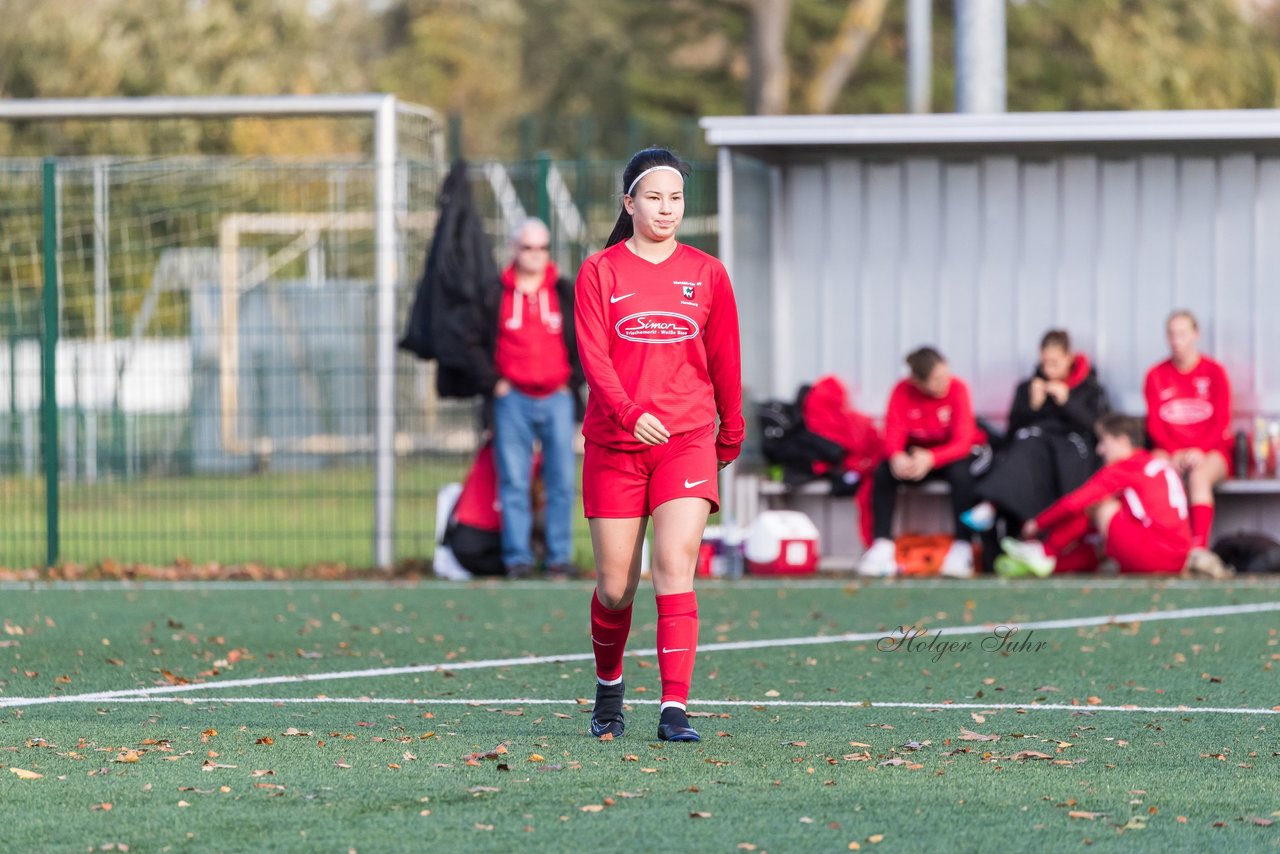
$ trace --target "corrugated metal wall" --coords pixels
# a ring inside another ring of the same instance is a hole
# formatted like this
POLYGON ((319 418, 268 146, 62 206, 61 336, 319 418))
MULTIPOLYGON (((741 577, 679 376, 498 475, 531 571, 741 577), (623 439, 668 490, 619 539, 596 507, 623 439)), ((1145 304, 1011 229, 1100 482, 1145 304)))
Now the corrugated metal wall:
POLYGON ((1225 363, 1235 385, 1235 411, 1280 413, 1280 156, 1236 152, 1216 154, 1201 152, 1102 157, 1088 154, 878 157, 792 153, 765 183, 748 158, 734 157, 735 237, 731 265, 745 313, 766 310, 767 318, 744 319, 744 379, 753 396, 791 395, 799 384, 831 371, 843 377, 864 411, 881 414, 891 386, 904 373, 903 354, 922 343, 936 344, 972 387, 979 413, 1004 416, 1015 385, 1034 366, 1039 338, 1048 327, 1066 327, 1081 350, 1093 357, 1116 407, 1140 414, 1146 367, 1167 356, 1163 319, 1173 307, 1188 307, 1201 318, 1202 349, 1225 363), (758 227, 758 213, 765 204, 774 211, 771 230, 758 227))

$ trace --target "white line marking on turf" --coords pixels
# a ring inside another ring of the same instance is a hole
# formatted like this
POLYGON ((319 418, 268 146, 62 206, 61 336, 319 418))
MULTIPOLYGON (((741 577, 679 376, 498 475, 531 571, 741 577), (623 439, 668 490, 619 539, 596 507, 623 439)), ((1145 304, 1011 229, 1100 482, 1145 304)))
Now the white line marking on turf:
MULTIPOLYGON (((1110 705, 1087 705, 1036 703, 1021 704, 935 703, 900 701, 814 701, 756 700, 712 700, 692 699, 688 705, 703 708, 730 707, 749 707, 761 709, 776 707, 817 708, 902 708, 935 711, 960 710, 982 710, 990 712, 1002 710, 1097 712, 1190 713, 1278 715, 1280 708, 1164 706, 1110 705)), ((393 705, 428 706, 451 705, 474 707, 571 706, 586 707, 575 698, 554 699, 536 698, 462 699, 347 697, 278 698, 249 697, 234 698, 149 696, 109 698, 100 702, 109 704, 174 703, 186 705, 247 705, 393 705)), ((627 699, 627 705, 659 705, 660 699, 627 699)))
MULTIPOLYGON (((0 698, 0 708, 24 705, 112 700, 130 697, 144 697, 241 687, 304 683, 413 674, 444 670, 455 671, 595 660, 593 652, 556 655, 532 656, 328 672, 248 678, 36 698, 0 698)), ((1180 609, 1157 612, 1142 612, 1017 623, 1019 631, 1064 629, 1136 622, 1150 622, 1270 612, 1280 612, 1280 601, 1180 609)), ((700 652, 734 651, 791 646, 823 645, 877 640, 893 634, 893 630, 704 644, 699 647, 700 652)), ((929 632, 934 635, 947 634, 958 635, 989 634, 1000 622, 980 625, 937 627, 929 632)), ((652 657, 658 654, 655 648, 634 650, 630 655, 638 657, 652 657)))
MULTIPOLYGON (((958 590, 1111 589, 1134 590, 1189 589, 1232 592, 1244 589, 1268 590, 1280 586, 1280 576, 1238 576, 1228 582, 1203 580, 1118 578, 1081 576, 1077 578, 1060 577, 1029 581, 1000 579, 875 579, 851 578, 714 580, 701 586, 703 591, 770 590, 785 588, 795 594, 807 589, 820 590, 855 588, 860 591, 881 590, 958 590)), ((438 579, 387 579, 320 581, 302 579, 297 581, 120 581, 98 580, 70 581, 0 581, 0 592, 122 592, 153 591, 193 592, 330 591, 366 591, 405 590, 418 592, 471 590, 498 591, 508 590, 563 591, 567 589, 590 590, 594 583, 589 581, 554 582, 533 580, 511 581, 498 579, 457 582, 438 579)))

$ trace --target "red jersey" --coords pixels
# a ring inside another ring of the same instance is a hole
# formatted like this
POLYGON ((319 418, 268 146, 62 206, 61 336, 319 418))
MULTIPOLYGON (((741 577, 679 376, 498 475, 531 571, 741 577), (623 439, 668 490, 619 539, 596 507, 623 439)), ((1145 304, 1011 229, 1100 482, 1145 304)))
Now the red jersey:
POLYGON ((923 392, 909 380, 901 380, 891 393, 885 417, 884 446, 886 458, 911 446, 925 448, 933 452, 935 468, 966 458, 974 445, 985 441, 985 434, 977 426, 968 389, 963 381, 953 377, 945 397, 937 398, 923 392))
POLYGON ((586 440, 619 450, 636 451, 649 447, 632 436, 641 413, 652 413, 673 435, 720 422, 715 453, 721 462, 737 459, 745 432, 741 402, 741 363, 737 309, 729 278, 720 261, 693 247, 679 243, 671 256, 656 265, 632 253, 622 241, 588 257, 579 272, 575 294, 575 319, 578 348, 590 393, 582 429, 586 440))
POLYGON ((1146 377, 1145 394, 1147 409, 1147 430, 1155 448, 1168 452, 1191 448, 1222 452, 1227 460, 1231 460, 1230 407, 1231 391, 1228 377, 1221 364, 1202 355, 1195 367, 1183 374, 1169 359, 1151 368, 1146 377))
POLYGON ((526 295, 516 289, 516 277, 514 264, 504 271, 501 278, 504 290, 500 303, 495 358, 497 372, 521 392, 530 396, 543 397, 566 385, 570 377, 570 365, 563 335, 563 319, 556 290, 558 271, 554 264, 548 264, 543 282, 537 291, 526 295))
POLYGON ((1168 460, 1145 451, 1137 451, 1128 459, 1105 466, 1080 487, 1059 500, 1036 518, 1036 524, 1042 529, 1049 529, 1107 497, 1121 497, 1122 511, 1134 518, 1146 529, 1163 537, 1184 540, 1189 548, 1191 540, 1187 497, 1181 479, 1168 460))

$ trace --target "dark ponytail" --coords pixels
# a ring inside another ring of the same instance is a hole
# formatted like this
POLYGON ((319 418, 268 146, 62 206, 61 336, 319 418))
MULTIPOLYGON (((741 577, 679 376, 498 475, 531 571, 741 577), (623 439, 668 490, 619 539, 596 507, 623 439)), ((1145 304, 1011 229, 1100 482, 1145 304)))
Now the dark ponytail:
MULTIPOLYGON (((664 148, 652 147, 641 150, 634 155, 622 172, 622 194, 625 196, 632 183, 639 174, 655 166, 667 166, 677 169, 687 182, 691 168, 675 154, 664 148)), ((616 223, 605 245, 606 248, 632 237, 634 233, 632 217, 623 205, 616 223)))

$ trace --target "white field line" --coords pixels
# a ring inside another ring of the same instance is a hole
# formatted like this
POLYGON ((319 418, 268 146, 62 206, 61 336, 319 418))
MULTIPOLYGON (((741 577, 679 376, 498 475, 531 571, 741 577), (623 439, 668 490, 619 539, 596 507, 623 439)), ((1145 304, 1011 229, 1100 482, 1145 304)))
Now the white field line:
MULTIPOLYGON (((989 713, 1002 710, 1097 712, 1198 713, 1253 715, 1280 715, 1280 708, 1163 706, 1115 705, 1084 705, 1053 703, 1030 703, 1026 704, 930 703, 899 701, 789 701, 772 699, 756 700, 707 700, 693 699, 689 701, 690 708, 747 707, 762 710, 778 707, 813 708, 903 708, 933 711, 962 710, 981 710, 989 713)), ((576 698, 547 699, 541 698, 458 699, 351 697, 270 698, 256 697, 187 697, 150 696, 110 698, 101 701, 108 704, 176 703, 184 705, 327 705, 401 705, 425 707, 447 705, 478 707, 491 710, 508 709, 524 706, 576 706, 584 712, 588 708, 576 698)), ((655 699, 627 699, 627 705, 659 705, 660 701, 655 699)))
MULTIPOLYGON (((808 589, 821 590, 855 588, 859 590, 1016 590, 1028 592, 1045 589, 1066 590, 1096 589, 1141 590, 1179 589, 1232 592, 1243 589, 1269 590, 1280 586, 1280 575, 1238 576, 1230 582, 1199 580, 1120 577, 1060 577, 1028 581, 1020 579, 866 579, 850 575, 849 579, 757 578, 703 581, 703 591, 772 590, 785 588, 790 592, 801 593, 808 589)), ((263 591, 306 592, 326 591, 349 592, 398 590, 430 592, 528 590, 549 591, 590 590, 595 582, 585 581, 554 582, 533 580, 513 581, 498 579, 458 582, 435 579, 411 580, 389 578, 345 581, 233 581, 221 580, 199 581, 0 581, 0 592, 130 592, 145 591, 254 593, 263 591)))
MULTIPOLYGON (((558 655, 532 656, 303 674, 237 679, 36 698, 0 698, 0 708, 54 703, 95 702, 133 697, 149 697, 223 689, 281 684, 298 684, 361 678, 372 678, 441 671, 455 671, 594 660, 594 653, 589 652, 558 655)), ((1280 612, 1280 601, 1181 609, 1158 612, 1140 612, 1017 623, 1018 631, 1065 629, 1136 622, 1151 622, 1271 612, 1280 612)), ((894 633, 882 631, 702 644, 697 648, 701 652, 712 652, 821 645, 879 640, 894 633)), ((933 628, 928 634, 935 636, 989 634, 1001 623, 933 628)), ((638 657, 654 657, 658 651, 654 648, 634 650, 630 655, 638 657)))

